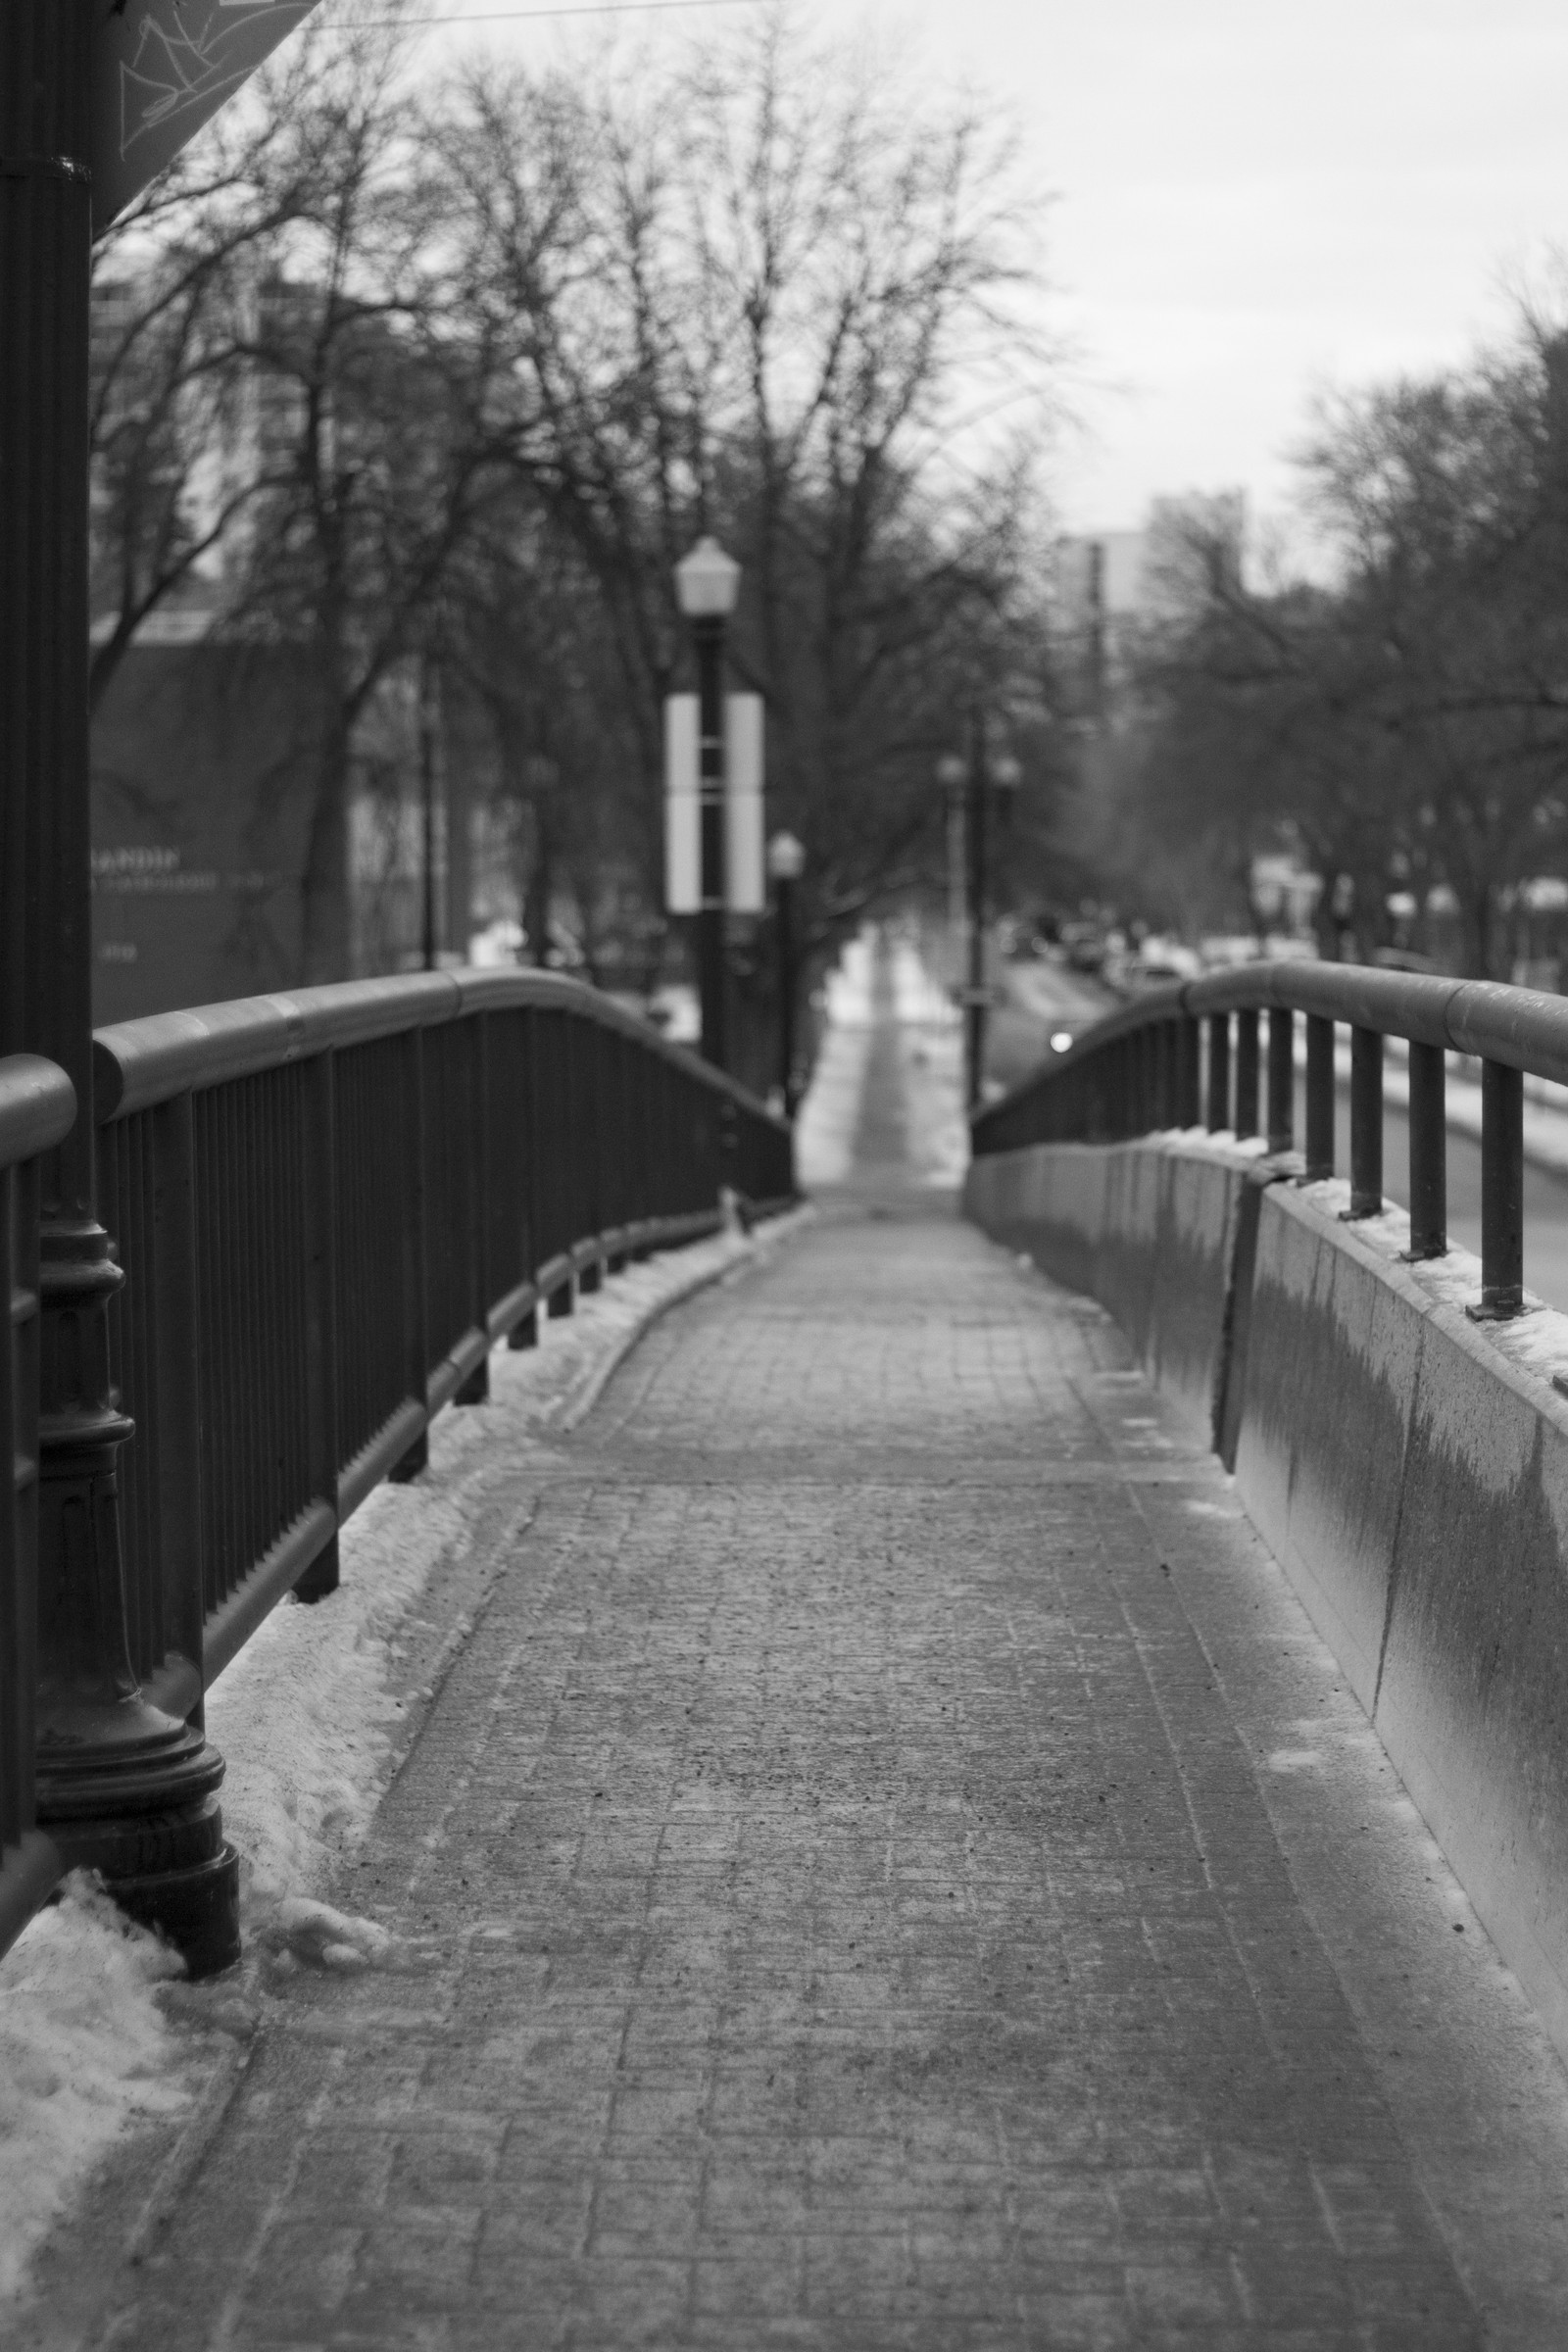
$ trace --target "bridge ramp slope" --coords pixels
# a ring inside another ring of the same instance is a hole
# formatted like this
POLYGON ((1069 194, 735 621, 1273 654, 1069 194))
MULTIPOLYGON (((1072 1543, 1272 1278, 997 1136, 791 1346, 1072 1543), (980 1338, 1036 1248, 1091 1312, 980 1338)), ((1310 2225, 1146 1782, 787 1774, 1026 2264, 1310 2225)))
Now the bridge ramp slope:
MULTIPOLYGON (((820 2352, 1201 2343, 1207 2352, 1547 2344, 1568 2306, 1568 2096, 1553 2052, 1403 1793, 1337 1667, 1183 1409, 1149 1383, 1109 1315, 995 1250, 899 1159, 909 1071, 884 1004, 867 1051, 855 1178, 771 1264, 678 1309, 645 1338, 575 1431, 515 1452, 516 1508, 497 1492, 501 1572, 340 1896, 392 1931, 396 1970, 279 1981, 252 2059, 151 2260, 108 2278, 115 2345, 657 2346, 687 2352, 806 2344, 820 2352)), ((90 2215, 50 2275, 62 2311, 109 2243, 90 2215)))

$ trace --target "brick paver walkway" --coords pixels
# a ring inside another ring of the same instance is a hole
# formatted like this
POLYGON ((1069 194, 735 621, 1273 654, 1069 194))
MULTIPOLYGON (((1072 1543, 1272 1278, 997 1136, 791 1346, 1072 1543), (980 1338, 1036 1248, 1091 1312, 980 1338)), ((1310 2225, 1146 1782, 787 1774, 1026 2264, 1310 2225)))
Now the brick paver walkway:
MULTIPOLYGON (((1389 2059, 1298 1893, 1259 1757, 1210 1606, 1298 1679, 1283 1700, 1345 1730, 1347 1704, 1206 1458, 1143 1388, 1104 1318, 1013 1265, 951 1215, 896 1194, 843 1205, 764 1271, 685 1306, 649 1335, 583 1428, 554 1449, 541 1504, 387 1802, 347 1899, 413 1939, 405 1973, 297 1980, 270 2015, 256 2058, 169 2235, 125 2294, 106 2339, 122 2347, 366 2347, 366 2352, 927 2347, 1455 2347, 1485 2340, 1389 2059)), ((1358 1807, 1398 1805, 1366 1758, 1358 1807)), ((1368 1950, 1388 1956, 1394 1932, 1367 1916, 1368 1950)), ((1423 1852, 1418 1825, 1371 1825, 1423 1852)))

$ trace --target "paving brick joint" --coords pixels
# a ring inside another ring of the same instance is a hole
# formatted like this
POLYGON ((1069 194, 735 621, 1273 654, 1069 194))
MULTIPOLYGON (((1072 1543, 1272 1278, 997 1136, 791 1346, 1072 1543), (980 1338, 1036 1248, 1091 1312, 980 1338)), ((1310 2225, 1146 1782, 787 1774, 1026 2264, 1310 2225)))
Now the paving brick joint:
POLYGON ((1191 1601, 1222 1553, 1236 1608, 1279 1625, 1278 1580, 1229 1499, 1223 1476, 1145 1387, 1104 1317, 991 1250, 941 1201, 875 1182, 899 1156, 880 1040, 861 1188, 763 1270, 686 1304, 647 1336, 582 1427, 552 1446, 542 1497, 338 1898, 405 1938, 401 1967, 347 1980, 306 1973, 278 1991, 229 2112, 157 2247, 115 2285, 101 2340, 128 2348, 209 2345, 238 2352, 622 2352, 626 2349, 990 2352, 990 2347, 1442 2348, 1494 2341, 1378 2051, 1296 1883, 1223 1660, 1191 1601))

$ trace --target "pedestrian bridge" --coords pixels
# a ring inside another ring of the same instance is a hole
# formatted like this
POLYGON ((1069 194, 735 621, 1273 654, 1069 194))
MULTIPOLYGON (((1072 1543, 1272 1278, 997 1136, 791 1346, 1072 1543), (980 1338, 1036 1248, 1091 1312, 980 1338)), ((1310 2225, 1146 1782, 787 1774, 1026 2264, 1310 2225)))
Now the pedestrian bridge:
MULTIPOLYGON (((482 1393, 486 1345, 634 1252, 699 1229, 720 1180, 761 1211, 783 1200, 774 1127, 739 1097, 666 1055, 707 1158, 690 1177, 670 1111, 657 1234, 624 1189, 577 1240, 567 1192, 495 1322, 452 1235, 457 1186, 489 1187, 479 1231, 500 1232, 510 1139, 477 1160, 450 1142, 517 1040, 442 1043, 446 1112, 416 1131, 444 1144, 448 1315, 397 1360, 492 1418, 487 1597, 434 1690, 404 1766, 330 1899, 391 1932, 376 1968, 250 1973, 262 2022, 189 2116, 127 2153, 40 2254, 31 2341, 123 2346, 618 2347, 1427 2347, 1556 2344, 1568 2324, 1568 2107, 1553 1999, 1553 1740, 1529 1693, 1558 1672, 1556 1559, 1538 1509, 1519 1559, 1532 1598, 1520 1633, 1504 1591, 1519 1477, 1549 1498, 1559 1415, 1496 1248, 1472 1299, 1420 1291, 1370 1193, 1363 1043, 1358 1202, 1306 1179, 1324 1120, 1323 1028, 1307 1030, 1307 1157, 1285 1132, 1297 1015, 1334 1024, 1274 977, 1267 1068, 1258 1062, 1258 1004, 1170 997, 1113 1023, 978 1124, 966 1221, 952 1185, 951 1033, 887 965, 828 1040, 803 1140, 827 1174, 812 1217, 651 1327, 574 1430, 520 1433, 482 1393), (1492 1464, 1494 1541, 1470 1509, 1456 1588, 1487 1620, 1491 1704, 1431 1721, 1449 1534, 1430 1513, 1408 1552, 1376 1511, 1416 1522, 1418 1478, 1446 1474, 1445 1510, 1492 1464), (1368 1715, 1423 1769, 1480 1778, 1481 1814, 1439 1777, 1413 1799, 1368 1715), (1473 1383, 1438 1427, 1450 1341, 1473 1383), (1515 1763, 1536 1792, 1536 1816, 1506 1811, 1515 1763), (1337 1523, 1322 1447, 1346 1457, 1337 1523), (1367 1456, 1399 1453, 1389 1504, 1367 1456), (1536 1675, 1509 1695, 1509 1643, 1536 1675)), ((333 1522, 293 1579, 276 1559, 215 1587, 202 1623, 236 1629, 324 1556, 355 1481, 416 1453, 437 1391, 427 1387, 368 1466, 337 1472, 333 1522)), ((333 1195, 339 1341, 393 1377, 347 1328, 398 1227, 347 1283, 341 1239, 385 1140, 362 1088, 353 1188, 333 1195)), ((593 1118, 661 1099, 630 1045, 593 1118)), ((548 993, 521 1010, 548 1023, 558 1088, 580 1006, 548 993)), ((155 1201, 143 1156, 116 1158, 116 1201, 155 1201)), ((571 1130, 571 1100, 535 1094, 533 1137, 571 1130)), ((214 1451, 192 1547, 228 1508, 214 1451)), ((250 1334, 275 1329, 257 1289, 229 1307, 250 1334)), ((1504 1176, 1513 1101, 1503 1080, 1493 1155, 1504 1176)), ((1359 998, 1355 1040, 1395 1008, 1359 998)))

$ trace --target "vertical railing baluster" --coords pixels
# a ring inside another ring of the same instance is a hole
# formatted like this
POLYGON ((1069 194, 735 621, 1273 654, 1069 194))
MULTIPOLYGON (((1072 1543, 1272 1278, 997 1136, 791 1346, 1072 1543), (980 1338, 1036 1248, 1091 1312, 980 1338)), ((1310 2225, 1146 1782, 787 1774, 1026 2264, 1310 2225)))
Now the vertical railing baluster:
MULTIPOLYGON (((429 1373, 424 1107, 424 1032, 416 1027, 399 1040, 403 1129, 403 1246, 398 1259, 387 1269, 388 1277, 401 1278, 404 1307, 405 1379, 408 1396, 424 1406, 429 1373)), ((424 1429, 388 1473, 393 1482, 406 1483, 418 1475, 428 1463, 428 1429, 424 1429)))
POLYGON ((22 1520, 33 1475, 33 1458, 23 1417, 19 1357, 30 1306, 16 1264, 18 1169, 0 1166, 0 1305, 4 1308, 5 1328, 0 1337, 0 1444, 4 1448, 0 1492, 0 1847, 16 1844, 31 1821, 21 1802, 22 1758, 18 1717, 22 1691, 31 1683, 33 1654, 23 1648, 20 1611, 22 1573, 22 1520))
POLYGON ((1267 1147, 1271 1155, 1291 1152, 1294 1143, 1295 1053, 1295 1023, 1293 1010, 1287 1006, 1272 1006, 1268 1016, 1267 1147))
POLYGON ((1406 1256, 1414 1262, 1441 1256, 1446 1253, 1446 1059, 1442 1046, 1414 1043, 1409 1046, 1409 1104, 1408 1108, 1410 1241, 1406 1256))
POLYGON ((1230 1123, 1230 1018, 1225 1012, 1209 1016, 1207 1021, 1208 1043, 1206 1124, 1209 1133, 1226 1131, 1230 1123))
MULTIPOLYGON (((633 1163, 631 1072, 637 1050, 630 1039, 615 1031, 611 1037, 611 1089, 609 1141, 611 1197, 607 1212, 612 1225, 623 1231, 635 1212, 629 1192, 633 1163)), ((611 1253, 606 1270, 612 1274, 621 1271, 627 1259, 623 1246, 611 1253)))
POLYGON ((1336 1121, 1335 1023, 1331 1018, 1309 1014, 1306 1019, 1305 1143, 1303 1182, 1327 1181, 1335 1174, 1336 1121))
MULTIPOLYGON (((508 1171, 521 1205, 522 1239, 520 1260, 528 1279, 533 1280, 541 1260, 539 1243, 538 1108, 539 1098, 538 1059, 539 1017, 535 1007, 523 1006, 516 1012, 517 1038, 512 1068, 519 1096, 514 1122, 510 1128, 520 1162, 508 1171)), ((510 1350, 520 1351, 538 1344, 539 1313, 535 1304, 514 1325, 507 1338, 510 1350)))
POLYGON ((1170 1130, 1179 1126, 1180 1082, 1181 1023, 1179 1019, 1166 1019, 1159 1024, 1161 1081, 1159 1123, 1162 1129, 1170 1130))
MULTIPOLYGON (((452 1025, 451 1038, 458 1053, 464 1095, 466 1149, 463 1186, 465 1297, 466 1319, 470 1325, 484 1331, 492 1296, 488 1272, 488 1222, 486 1181, 488 1162, 488 1015, 470 1012, 452 1025)), ((488 1349, 454 1394, 454 1404, 470 1405, 487 1401, 490 1393, 488 1349)))
POLYGON ((157 1408, 138 1432, 139 1474, 155 1492, 160 1557, 145 1567, 161 1580, 164 1638, 200 1677, 205 1610, 203 1590, 202 1424, 207 1405, 207 1384, 200 1355, 193 1100, 187 1090, 148 1113, 154 1165, 151 1264, 142 1267, 143 1310, 149 1319, 157 1408))
POLYGON ((1184 1014, 1179 1023, 1179 1081, 1176 1124, 1184 1128, 1200 1126, 1202 1115, 1201 1089, 1201 1024, 1196 1016, 1184 1014))
POLYGON ((1482 1065, 1482 1250, 1483 1284, 1481 1304, 1467 1309, 1474 1319, 1507 1320, 1523 1311, 1523 1107, 1522 1071, 1488 1058, 1482 1065))
POLYGON ((249 1496, 249 1451, 245 1448, 236 1382, 227 1376, 234 1336, 248 1325, 248 1299, 240 1288, 243 1274, 236 1243, 240 1179, 238 1171, 238 1108, 232 1089, 218 1090, 213 1135, 212 1182, 221 1204, 215 1239, 215 1254, 221 1284, 220 1303, 212 1325, 215 1336, 221 1335, 223 1354, 215 1353, 214 1361, 222 1363, 225 1377, 214 1386, 221 1403, 222 1418, 214 1438, 215 1484, 220 1497, 221 1543, 212 1569, 212 1602, 225 1597, 230 1588, 232 1562, 239 1554, 249 1496))
POLYGON ((38 1286, 35 1240, 37 1224, 35 1163, 27 1161, 0 1172, 0 1302, 5 1312, 5 1332, 0 1337, 0 1435, 5 1446, 3 1522, 0 1526, 0 1844, 15 1846, 34 1827, 34 1707, 37 1650, 36 1600, 37 1497, 37 1376, 38 1286))
MULTIPOLYGON (((601 1158, 605 1107, 603 1066, 606 1032, 596 1020, 580 1018, 574 1024, 578 1032, 577 1051, 580 1075, 574 1125, 578 1128, 583 1184, 582 1204, 576 1221, 579 1240, 602 1232, 605 1221, 604 1191, 601 1158)), ((578 1277, 578 1290, 587 1295, 600 1289, 603 1259, 596 1257, 583 1266, 578 1277)))
POLYGON ((1258 1014, 1255 1008, 1248 1007, 1240 1010, 1236 1017, 1236 1062, 1234 1133, 1239 1141, 1252 1139, 1258 1132, 1259 1054, 1258 1014))
MULTIPOLYGON (((554 1250, 569 1250, 581 1232, 582 1169, 582 1138, 577 1113, 582 1089, 576 1065, 578 1021, 564 1011, 555 1017, 555 1063, 552 1096, 554 1126, 543 1147, 556 1173, 557 1230, 553 1238, 554 1250)), ((575 1311, 577 1283, 573 1274, 552 1291, 547 1307, 550 1318, 567 1318, 575 1311)))
MULTIPOLYGON (((339 1410, 337 1230, 338 1218, 336 1054, 329 1050, 311 1056, 304 1073, 303 1193, 306 1224, 304 1239, 307 1309, 306 1349, 311 1487, 313 1494, 339 1509, 337 1480, 344 1465, 339 1434, 339 1410)), ((314 1603, 338 1589, 341 1570, 336 1533, 294 1587, 299 1600, 314 1603)))
POLYGON ((1383 1077, 1384 1044, 1382 1033, 1357 1025, 1351 1030, 1350 1131, 1351 1194, 1348 1217, 1353 1220, 1380 1215, 1383 1207, 1383 1077))

